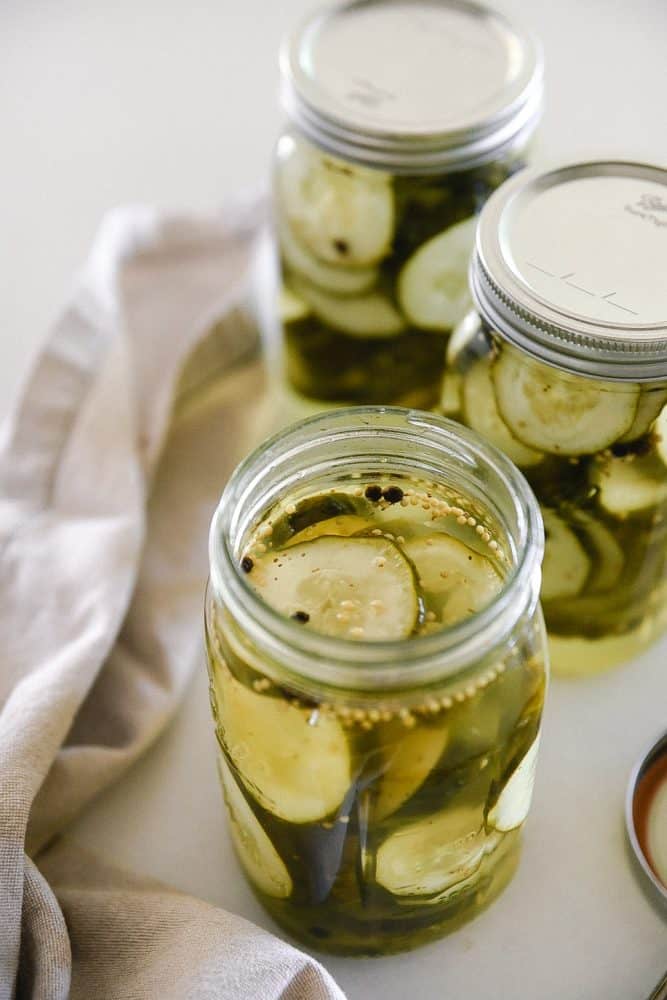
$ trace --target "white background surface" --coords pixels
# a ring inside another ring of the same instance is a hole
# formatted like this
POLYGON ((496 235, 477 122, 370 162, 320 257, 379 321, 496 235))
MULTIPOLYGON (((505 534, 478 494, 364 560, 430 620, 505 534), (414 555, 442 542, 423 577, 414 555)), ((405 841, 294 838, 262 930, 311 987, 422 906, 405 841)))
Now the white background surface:
MULTIPOLYGON (((166 208, 209 210, 240 185, 264 179, 280 117, 276 104, 276 52, 281 32, 311 6, 304 0, 115 0, 0 0, 0 415, 5 412, 34 351, 63 298, 105 209, 118 203, 148 201, 166 208)), ((623 839, 622 802, 628 770, 644 744, 667 725, 667 641, 641 660, 609 675, 584 682, 555 681, 551 688, 534 806, 519 874, 500 901, 479 919, 445 941, 409 955, 379 960, 324 959, 352 1000, 401 1000, 411 994, 445 1000, 643 1000, 667 964, 667 926, 643 895, 630 868, 623 839)), ((519 16, 542 36, 546 48, 548 101, 537 158, 595 154, 645 158, 667 165, 666 93, 667 1, 655 0, 505 0, 504 9, 519 16)), ((80 837, 118 862, 157 876, 270 927, 244 884, 231 855, 214 770, 213 744, 203 669, 200 665, 179 718, 146 758, 77 825, 80 837)))

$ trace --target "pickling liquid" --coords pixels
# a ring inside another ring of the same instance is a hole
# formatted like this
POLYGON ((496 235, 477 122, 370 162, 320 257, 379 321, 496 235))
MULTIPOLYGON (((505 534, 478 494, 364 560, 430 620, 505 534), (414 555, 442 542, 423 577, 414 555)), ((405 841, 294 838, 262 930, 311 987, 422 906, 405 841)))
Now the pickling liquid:
MULTIPOLYGON (((427 688, 411 688, 408 668, 403 691, 371 694, 305 685, 262 657, 223 610, 208 603, 207 630, 211 696, 219 746, 219 766, 235 849, 253 889, 273 918, 296 938, 314 949, 351 954, 380 954, 410 948, 444 934, 479 913, 500 892, 514 872, 531 797, 545 684, 541 619, 521 623, 504 655, 492 655, 462 675, 427 688)), ((493 520, 478 503, 432 483, 392 476, 381 479, 351 478, 332 487, 313 488, 279 502, 251 532, 238 559, 249 586, 296 627, 363 643, 396 638, 409 641, 454 626, 487 606, 500 591, 513 555, 493 520)))

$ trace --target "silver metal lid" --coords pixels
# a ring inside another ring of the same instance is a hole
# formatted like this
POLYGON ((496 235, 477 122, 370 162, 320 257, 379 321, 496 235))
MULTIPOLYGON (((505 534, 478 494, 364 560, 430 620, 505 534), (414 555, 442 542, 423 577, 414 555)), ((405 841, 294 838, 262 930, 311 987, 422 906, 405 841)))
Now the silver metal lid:
POLYGON ((537 123, 542 105, 542 55, 537 42, 497 13, 470 0, 355 0, 327 7, 305 21, 284 42, 281 53, 284 106, 291 117, 308 137, 328 150, 351 159, 393 170, 454 170, 482 163, 525 140, 537 123))
POLYGON ((667 808, 667 731, 641 756, 632 771, 626 792, 625 817, 628 838, 644 887, 653 901, 663 905, 667 913, 667 884, 658 874, 667 864, 667 826, 664 821, 667 808), (652 809, 656 812, 653 821, 650 814, 652 809))
POLYGON ((644 164, 621 162, 591 162, 565 166, 545 172, 522 171, 499 188, 484 206, 479 221, 470 276, 473 298, 484 319, 505 338, 541 360, 564 369, 597 377, 633 381, 667 380, 667 170, 644 164))

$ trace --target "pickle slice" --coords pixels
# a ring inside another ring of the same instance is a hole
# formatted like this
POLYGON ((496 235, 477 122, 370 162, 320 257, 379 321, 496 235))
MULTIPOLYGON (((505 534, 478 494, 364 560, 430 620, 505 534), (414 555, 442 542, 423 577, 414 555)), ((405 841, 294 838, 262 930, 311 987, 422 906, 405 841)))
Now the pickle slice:
POLYGON ((344 638, 370 641, 400 639, 409 636, 416 626, 419 610, 416 582, 411 565, 394 543, 380 537, 348 537, 323 536, 314 540, 296 544, 282 551, 272 551, 256 561, 248 579, 259 594, 274 609, 288 616, 305 614, 304 625, 324 634, 344 638))
POLYGON ((382 775, 378 781, 376 795, 373 805, 373 818, 380 822, 398 809, 420 788, 440 759, 447 745, 448 739, 448 729, 441 724, 430 727, 421 727, 407 733, 401 723, 397 723, 399 730, 395 742, 382 747, 382 754, 384 763, 382 775))
POLYGON ((630 430, 637 412, 639 397, 639 387, 629 387, 621 393, 611 384, 572 376, 567 379, 543 366, 531 363, 504 350, 493 366, 493 381, 500 414, 511 432, 523 443, 538 450, 563 455, 580 455, 594 453, 608 447, 630 430))
POLYGON ((508 832, 521 826, 526 820, 529 810, 532 796, 539 744, 539 733, 514 771, 504 786, 496 802, 489 812, 488 817, 488 824, 500 832, 508 832))
POLYGON ((403 551, 414 564, 424 590, 430 593, 438 604, 431 608, 445 625, 452 625, 479 611, 490 603, 502 588, 502 578, 490 560, 475 552, 455 538, 442 534, 436 534, 406 543, 403 551))
POLYGON ((366 291, 376 282, 378 274, 377 268, 358 268, 352 269, 324 263, 313 256, 299 242, 287 224, 279 222, 277 228, 280 250, 285 263, 294 272, 323 290, 340 295, 353 295, 366 291))
POLYGON ((572 522, 581 532, 588 551, 593 559, 593 565, 586 583, 587 592, 598 593, 610 590, 618 583, 624 568, 625 557, 620 544, 605 524, 583 512, 571 512, 572 522))
POLYGON ((245 870, 258 889, 270 897, 285 898, 290 897, 293 887, 292 879, 284 863, 241 792, 223 755, 219 752, 218 759, 219 771, 230 822, 229 827, 233 844, 245 870))
POLYGON ((403 896, 435 895, 470 877, 480 866, 485 853, 485 841, 480 808, 450 806, 445 810, 401 827, 381 844, 377 852, 376 865, 376 881, 394 895, 403 896))
POLYGON ((406 328, 405 320, 387 297, 378 292, 371 292, 364 295, 339 297, 307 285, 305 282, 293 279, 294 286, 298 293, 308 304, 319 318, 329 326, 350 336, 362 338, 384 338, 396 336, 406 328))
POLYGON ((659 416, 667 400, 667 391, 660 389, 647 389, 643 388, 640 395, 636 415, 631 427, 619 440, 624 443, 633 441, 644 435, 659 416))
POLYGON ((591 472, 591 482, 598 490, 598 501, 601 507, 613 516, 622 518, 645 511, 667 500, 667 477, 664 465, 654 453, 643 456, 630 455, 621 457, 611 457, 595 463, 591 472))
POLYGON ((298 144, 278 171, 278 191, 280 207, 285 214, 295 235, 315 257, 327 263, 356 267, 374 264, 389 252, 394 231, 395 217, 393 192, 389 175, 378 171, 338 164, 317 150, 298 144))
POLYGON ((470 308, 471 303, 467 279, 468 265, 473 245, 476 219, 468 218, 433 237, 415 251, 403 268, 399 276, 397 292, 401 307, 412 323, 423 329, 450 330, 457 324, 470 308))
POLYGON ((338 810, 351 783, 349 749, 344 731, 335 718, 320 712, 315 725, 310 725, 308 713, 281 698, 258 694, 241 684, 226 671, 220 671, 223 701, 223 729, 225 746, 246 788, 262 807, 279 818, 297 824, 321 820, 338 810))
POLYGON ((351 514, 347 515, 343 514, 321 521, 306 528, 300 532, 292 539, 286 543, 287 547, 303 542, 311 541, 323 536, 348 537, 364 531, 369 527, 366 520, 360 516, 351 514))
POLYGON ((292 322, 296 322, 308 315, 310 311, 309 307, 305 301, 283 285, 278 295, 278 312, 281 322, 286 324, 292 322))
POLYGON ((547 508, 541 508, 545 532, 545 550, 542 568, 542 584, 541 595, 543 602, 565 597, 573 597, 580 593, 587 581, 591 568, 591 561, 576 533, 556 512, 547 508))
POLYGON ((463 420, 474 430, 486 437, 520 467, 529 467, 539 464, 544 457, 543 453, 527 446, 517 439, 504 422, 498 410, 491 373, 492 363, 488 356, 474 363, 463 379, 463 420))

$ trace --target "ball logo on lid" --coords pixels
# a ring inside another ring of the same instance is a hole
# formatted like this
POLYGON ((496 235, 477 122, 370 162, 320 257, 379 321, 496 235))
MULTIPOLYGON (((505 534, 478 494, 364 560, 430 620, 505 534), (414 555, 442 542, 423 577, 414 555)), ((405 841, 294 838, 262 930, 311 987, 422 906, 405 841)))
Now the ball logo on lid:
POLYGON ((638 216, 651 222, 655 225, 662 228, 667 228, 667 201, 657 195, 650 193, 643 193, 634 205, 626 205, 625 210, 631 214, 638 216), (661 219, 658 213, 663 213, 665 217, 661 219))

